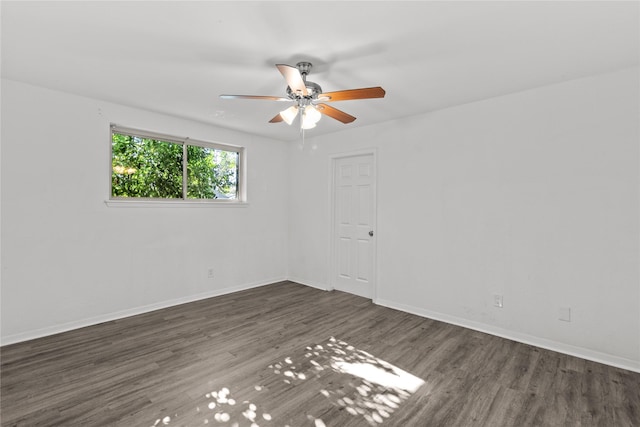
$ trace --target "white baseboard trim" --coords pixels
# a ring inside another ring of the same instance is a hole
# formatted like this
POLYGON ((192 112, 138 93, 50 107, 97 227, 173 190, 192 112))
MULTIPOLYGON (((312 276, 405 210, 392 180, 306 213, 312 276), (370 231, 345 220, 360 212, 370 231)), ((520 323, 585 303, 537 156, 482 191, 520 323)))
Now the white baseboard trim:
POLYGON ((288 277, 287 280, 307 286, 326 291, 330 291, 332 289, 329 289, 327 285, 322 283, 306 280, 294 277, 288 277))
POLYGON ((423 317, 455 325, 511 340, 557 352, 604 364, 640 373, 640 361, 628 359, 588 349, 554 341, 539 337, 513 331, 445 314, 384 299, 377 298, 374 302, 376 304, 423 317))
POLYGON ((16 334, 3 337, 0 345, 4 346, 73 330, 102 323, 142 314, 161 309, 223 295, 259 287, 273 284, 287 280, 286 278, 274 278, 268 280, 249 283, 241 285, 217 289, 206 292, 151 304, 132 308, 89 318, 16 334))
MULTIPOLYGON (((383 306, 427 318, 444 322, 534 346, 640 373, 640 361, 633 360, 570 345, 477 322, 380 298, 377 298, 374 303, 383 306)), ((277 283, 287 280, 325 291, 329 290, 326 285, 316 282, 292 277, 288 278, 278 278, 229 287, 138 307, 76 321, 2 337, 2 346, 30 340, 132 316, 187 303, 277 283)))

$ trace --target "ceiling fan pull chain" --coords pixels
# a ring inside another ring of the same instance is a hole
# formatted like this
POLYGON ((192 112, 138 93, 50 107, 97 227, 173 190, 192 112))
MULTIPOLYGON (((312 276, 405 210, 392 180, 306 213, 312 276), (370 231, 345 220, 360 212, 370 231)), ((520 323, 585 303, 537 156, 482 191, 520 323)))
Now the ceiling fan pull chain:
POLYGON ((300 133, 303 134, 304 134, 303 123, 304 112, 304 108, 302 108, 299 104, 298 110, 300 129, 300 133))
POLYGON ((305 130, 303 126, 304 112, 304 107, 299 106, 299 115, 300 131, 302 143, 300 149, 302 150, 304 149, 305 139, 305 130))

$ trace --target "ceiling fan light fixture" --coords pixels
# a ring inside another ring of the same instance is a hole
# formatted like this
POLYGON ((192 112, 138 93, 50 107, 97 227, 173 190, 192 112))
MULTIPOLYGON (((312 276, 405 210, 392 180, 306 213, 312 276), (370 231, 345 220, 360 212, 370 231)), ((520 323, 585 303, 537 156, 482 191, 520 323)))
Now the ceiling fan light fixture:
POLYGON ((303 120, 301 127, 304 131, 305 130, 311 129, 316 127, 316 123, 309 121, 307 121, 303 120))
POLYGON ((308 105, 303 109, 302 122, 301 126, 303 130, 310 129, 314 128, 321 117, 321 113, 312 105, 308 105))
POLYGON ((285 122, 289 125, 291 125, 293 121, 296 117, 298 113, 298 107, 294 105, 280 112, 280 115, 285 122))
POLYGON ((311 105, 307 105, 305 108, 304 115, 306 120, 309 120, 313 122, 313 123, 317 123, 321 118, 321 113, 317 110, 315 106, 311 105))

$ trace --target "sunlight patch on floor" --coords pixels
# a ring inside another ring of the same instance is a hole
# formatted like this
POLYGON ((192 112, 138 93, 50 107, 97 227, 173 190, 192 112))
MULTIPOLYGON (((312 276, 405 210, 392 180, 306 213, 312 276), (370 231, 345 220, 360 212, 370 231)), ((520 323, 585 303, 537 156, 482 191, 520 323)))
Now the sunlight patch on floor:
POLYGON ((371 425, 382 424, 401 404, 424 384, 423 380, 387 362, 332 336, 327 342, 306 347, 304 357, 295 363, 291 356, 268 367, 277 375, 281 375, 285 383, 293 385, 300 383, 309 378, 315 378, 327 386, 318 392, 333 404, 342 408, 354 416, 361 416, 371 425), (322 381, 335 373, 347 376, 337 381, 322 381))
MULTIPOLYGON (((260 427, 262 422, 268 422, 272 420, 272 416, 268 413, 260 410, 257 405, 247 400, 238 403, 232 396, 229 388, 223 387, 222 389, 205 394, 205 403, 204 407, 211 412, 203 411, 200 406, 196 407, 196 412, 202 415, 202 425, 207 425, 226 424, 232 427, 239 427, 243 426, 254 427, 260 427)), ((169 416, 156 419, 152 427, 166 426, 184 419, 176 413, 173 417, 169 416)), ((262 391, 262 387, 256 384, 255 391, 262 391)))
MULTIPOLYGON (((324 342, 308 346, 303 350, 268 365, 266 372, 256 372, 257 377, 262 378, 261 383, 254 386, 253 390, 245 388, 245 395, 250 392, 256 401, 255 392, 269 400, 263 393, 269 393, 269 387, 280 381, 284 382, 290 393, 298 386, 305 384, 311 379, 322 387, 317 390, 319 398, 327 401, 339 411, 344 411, 354 417, 361 417, 372 426, 382 425, 404 402, 424 384, 423 380, 369 353, 332 337, 324 342)), ((271 413, 261 409, 258 403, 234 397, 229 387, 223 387, 205 394, 201 405, 196 406, 195 413, 180 415, 176 413, 157 418, 151 427, 184 424, 185 420, 197 420, 198 425, 223 425, 231 427, 290 427, 275 420, 271 413)), ((322 417, 300 412, 300 423, 314 427, 328 427, 322 417)), ((322 412, 326 416, 327 407, 323 407, 322 412)))

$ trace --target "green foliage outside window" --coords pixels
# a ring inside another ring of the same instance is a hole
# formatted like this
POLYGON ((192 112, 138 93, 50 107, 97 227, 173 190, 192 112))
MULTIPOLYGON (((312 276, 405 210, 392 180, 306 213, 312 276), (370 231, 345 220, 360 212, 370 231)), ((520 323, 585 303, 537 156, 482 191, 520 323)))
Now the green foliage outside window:
POLYGON ((237 171, 238 153, 197 146, 187 146, 187 198, 194 198, 206 199, 219 198, 235 198, 236 194, 237 180, 237 171))
MULTIPOLYGON (((183 183, 184 153, 182 144, 112 132, 112 197, 160 198, 167 199, 182 199, 184 195, 183 183)), ((186 167, 187 177, 186 197, 192 199, 236 199, 239 153, 192 145, 187 145, 186 167)))

